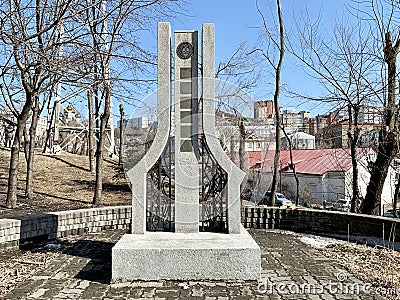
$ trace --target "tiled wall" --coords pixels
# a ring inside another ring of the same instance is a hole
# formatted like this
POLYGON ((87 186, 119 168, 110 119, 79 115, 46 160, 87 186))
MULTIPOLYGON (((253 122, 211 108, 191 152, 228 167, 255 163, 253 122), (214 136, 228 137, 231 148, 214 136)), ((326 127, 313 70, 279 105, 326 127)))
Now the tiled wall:
POLYGON ((8 248, 17 247, 27 242, 43 240, 49 240, 73 234, 80 234, 86 232, 94 232, 106 229, 129 229, 131 220, 131 206, 119 206, 117 207, 106 207, 55 212, 37 215, 33 215, 4 219, 0 219, 0 248, 8 248))
POLYGON ((246 207, 242 209, 242 223, 247 228, 285 229, 300 232, 305 232, 332 235, 342 235, 365 236, 383 238, 392 240, 399 241, 400 237, 400 219, 388 218, 384 217, 323 210, 303 209, 288 209, 256 207, 246 207))
MULTIPOLYGON (((309 232, 332 235, 343 235, 368 236, 389 239, 400 240, 400 220, 382 217, 321 210, 303 209, 289 209, 254 207, 244 207, 242 211, 242 223, 247 228, 282 229, 300 232, 309 232)), ((107 229, 129 229, 131 221, 131 206, 117 206, 56 212, 5 219, 0 219, 0 248, 16 248, 28 242, 50 240, 65 236, 87 232, 95 232, 107 229)))

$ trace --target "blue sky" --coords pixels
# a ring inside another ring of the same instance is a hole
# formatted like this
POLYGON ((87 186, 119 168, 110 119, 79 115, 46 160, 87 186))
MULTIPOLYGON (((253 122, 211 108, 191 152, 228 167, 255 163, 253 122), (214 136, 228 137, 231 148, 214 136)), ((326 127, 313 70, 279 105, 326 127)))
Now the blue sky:
MULTIPOLYGON (((157 21, 171 21, 172 30, 196 30, 200 32, 202 23, 215 23, 215 46, 216 64, 229 58, 242 41, 247 41, 250 46, 257 41, 262 20, 256 9, 255 0, 188 0, 186 6, 188 16, 182 16, 174 20, 155 20, 154 27, 157 21)), ((286 32, 292 32, 294 27, 293 20, 303 14, 306 7, 312 19, 320 17, 322 26, 321 30, 330 34, 332 25, 335 19, 340 19, 348 15, 346 6, 354 4, 352 0, 281 0, 286 32)), ((298 62, 287 54, 284 63, 282 77, 282 83, 286 85, 291 89, 304 94, 322 95, 324 91, 319 84, 305 74, 302 68, 298 66, 298 62)), ((308 110, 314 115, 326 112, 329 108, 313 103, 307 103, 300 105, 301 100, 292 98, 282 93, 280 101, 282 106, 288 108, 295 107, 297 111, 308 110)), ((264 81, 272 83, 269 87, 261 88, 254 92, 253 97, 259 100, 272 99, 273 83, 274 78, 267 73, 264 81)), ((155 31, 151 34, 142 38, 143 45, 153 52, 157 51, 155 31)), ((268 2, 274 15, 276 11, 276 5, 275 0, 258 0, 264 8, 268 2)), ((271 14, 266 10, 267 22, 272 22, 270 18, 271 14)))
MULTIPOLYGON (((171 21, 172 31, 177 30, 201 30, 202 23, 215 23, 215 47, 216 63, 225 60, 230 57, 235 50, 242 41, 247 41, 250 46, 257 41, 259 33, 258 27, 263 23, 256 9, 255 0, 189 0, 186 7, 188 11, 189 16, 180 17, 176 20, 158 20, 161 21, 171 21)), ((340 18, 346 11, 346 4, 351 4, 351 1, 337 0, 333 1, 321 0, 282 0, 282 7, 286 29, 289 33, 293 27, 293 16, 298 16, 304 11, 306 6, 311 18, 318 18, 319 15, 325 25, 323 29, 329 31, 332 23, 335 18, 340 18)), ((287 55, 284 64, 282 77, 282 81, 292 89, 306 93, 311 93, 315 94, 319 91, 323 93, 318 83, 307 77, 294 59, 287 55)), ((308 103, 299 107, 299 100, 282 95, 281 102, 283 106, 290 107, 296 107, 297 110, 311 110, 312 114, 324 112, 325 108, 317 106, 315 109, 315 103, 308 103)), ((272 99, 272 86, 268 89, 255 91, 253 96, 256 98, 268 99, 272 99)), ((155 52, 156 41, 155 37, 151 36, 143 40, 146 46, 152 48, 155 52)), ((265 3, 269 3, 274 14, 276 10, 275 0, 260 0, 259 3, 265 7, 265 3)))
MULTIPOLYGON (((189 11, 194 17, 188 18, 183 25, 187 25, 190 28, 201 28, 201 23, 210 22, 215 23, 216 39, 216 62, 227 59, 235 50, 241 41, 246 41, 251 45, 255 43, 259 37, 259 28, 263 22, 256 8, 255 0, 191 0, 189 6, 189 11)), ((307 9, 311 17, 316 19, 320 16, 325 25, 322 30, 330 31, 330 27, 336 18, 341 18, 344 13, 346 14, 346 4, 351 4, 351 1, 337 0, 281 0, 283 15, 286 31, 290 33, 293 29, 293 18, 298 16, 307 9)), ((286 54, 283 67, 282 82, 287 85, 292 89, 308 94, 323 93, 319 84, 305 75, 301 67, 298 66, 298 62, 286 54)), ((304 109, 313 111, 315 103, 299 106, 299 100, 288 97, 283 94, 281 98, 282 105, 295 107, 298 111, 304 109)), ((259 0, 259 6, 265 8, 267 22, 272 20, 267 18, 271 16, 266 4, 270 6, 271 11, 275 14, 276 10, 275 0, 259 0)), ((265 90, 255 91, 254 97, 259 98, 272 99, 272 86, 265 90)), ((314 112, 315 114, 325 110, 324 108, 318 107, 314 112)), ((273 77, 268 81, 273 82, 273 77)))

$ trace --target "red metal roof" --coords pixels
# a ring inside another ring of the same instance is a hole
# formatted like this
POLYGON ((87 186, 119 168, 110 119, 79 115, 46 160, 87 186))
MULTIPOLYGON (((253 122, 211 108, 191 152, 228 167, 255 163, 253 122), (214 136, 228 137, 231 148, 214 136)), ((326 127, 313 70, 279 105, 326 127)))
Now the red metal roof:
MULTIPOLYGON (((293 150, 293 161, 296 167, 296 173, 322 175, 328 172, 338 172, 340 171, 345 172, 349 170, 352 165, 350 153, 350 149, 314 149, 310 150, 293 150)), ((250 151, 245 154, 245 161, 249 168, 255 167, 267 171, 272 171, 275 151, 250 151)), ((288 168, 290 161, 290 153, 287 149, 280 152, 280 162, 283 172, 293 172, 288 168)), ((366 154, 372 149, 368 148, 358 148, 358 159, 366 154)))

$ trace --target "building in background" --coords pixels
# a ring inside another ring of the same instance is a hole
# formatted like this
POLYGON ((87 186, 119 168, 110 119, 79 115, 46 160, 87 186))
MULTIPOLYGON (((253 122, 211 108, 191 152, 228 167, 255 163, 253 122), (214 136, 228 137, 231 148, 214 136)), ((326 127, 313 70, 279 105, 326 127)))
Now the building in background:
MULTIPOLYGON (((288 136, 291 140, 292 144, 292 149, 304 150, 309 149, 315 149, 315 136, 308 134, 304 132, 297 132, 292 135, 288 136)), ((285 150, 289 150, 289 143, 287 138, 283 136, 281 140, 282 144, 282 149, 285 150)))
POLYGON ((273 116, 275 113, 273 102, 272 100, 268 100, 264 101, 258 101, 254 103, 254 119, 262 119, 273 118, 273 116))
MULTIPOLYGON (((351 200, 352 196, 352 163, 349 149, 317 149, 313 150, 292 150, 293 161, 300 184, 300 198, 301 202, 323 206, 324 201, 333 202, 339 199, 351 200)), ((275 151, 258 152, 246 152, 246 161, 249 169, 248 173, 250 182, 258 182, 256 193, 262 195, 269 189, 272 181, 272 174, 275 151)), ((296 194, 296 186, 289 151, 284 150, 280 152, 280 182, 278 188, 288 198, 294 199, 296 194)), ((368 167, 371 161, 376 160, 376 151, 372 148, 359 148, 357 157, 359 174, 358 181, 361 196, 365 197, 367 186, 369 182, 370 174, 368 167)), ((397 180, 396 171, 394 167, 390 166, 385 182, 382 194, 380 210, 382 215, 388 209, 390 209, 392 204, 395 184, 397 180)))
MULTIPOLYGON (((150 125, 151 127, 152 122, 146 117, 138 117, 136 118, 125 119, 124 122, 124 127, 128 128, 145 129, 149 128, 150 125)), ((117 121, 117 126, 119 129, 120 125, 120 121, 117 121)))
POLYGON ((358 119, 358 123, 361 124, 371 124, 378 125, 382 124, 383 121, 384 107, 380 106, 362 106, 360 109, 358 119))
POLYGON ((69 121, 67 120, 73 120, 80 121, 81 117, 80 113, 70 104, 68 104, 68 106, 64 109, 63 113, 60 117, 60 118, 65 124, 69 121))
POLYGON ((287 110, 282 110, 281 117, 282 124, 286 132, 286 133, 291 135, 297 132, 304 132, 308 133, 311 131, 309 127, 310 122, 308 121, 311 119, 310 112, 306 111, 301 111, 297 113, 294 109, 285 109, 287 110))
MULTIPOLYGON (((39 116, 36 129, 35 143, 35 147, 42 147, 44 143, 46 135, 48 121, 47 116, 39 116)), ((31 120, 29 117, 26 123, 27 132, 28 131, 29 131, 31 124, 31 120)))
MULTIPOLYGON (((348 134, 350 126, 347 120, 341 122, 337 122, 319 130, 316 135, 316 148, 346 148, 350 147, 349 139, 348 134)), ((381 125, 366 123, 361 124, 357 125, 360 131, 360 138, 358 142, 358 146, 365 147, 378 145, 379 129, 381 125)))

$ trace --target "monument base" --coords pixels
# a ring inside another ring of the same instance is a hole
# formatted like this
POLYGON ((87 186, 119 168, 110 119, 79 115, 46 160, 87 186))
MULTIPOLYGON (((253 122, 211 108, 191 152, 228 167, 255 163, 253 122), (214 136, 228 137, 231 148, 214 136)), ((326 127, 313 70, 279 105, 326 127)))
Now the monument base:
POLYGON ((261 255, 260 248, 247 231, 242 226, 240 234, 224 234, 201 232, 203 233, 182 233, 148 232, 144 234, 125 234, 112 249, 112 282, 125 282, 133 280, 158 280, 162 279, 171 280, 200 280, 207 279, 218 280, 222 279, 229 280, 257 280, 261 273, 261 255))

